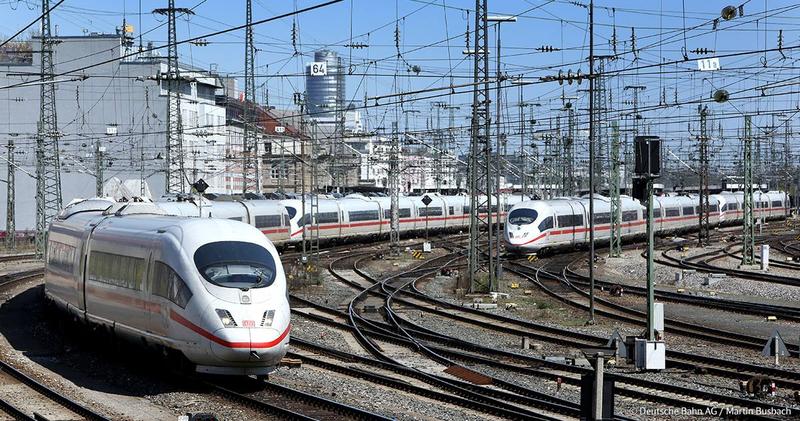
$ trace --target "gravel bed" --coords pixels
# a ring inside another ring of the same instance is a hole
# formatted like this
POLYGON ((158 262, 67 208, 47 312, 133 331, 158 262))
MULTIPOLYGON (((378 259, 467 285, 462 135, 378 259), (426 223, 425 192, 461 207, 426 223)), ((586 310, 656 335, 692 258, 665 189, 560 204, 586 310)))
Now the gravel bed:
MULTIPOLYGON (((677 268, 656 264, 654 272, 655 284, 671 288, 684 287, 691 293, 708 296, 712 294, 743 300, 751 300, 759 302, 766 302, 781 305, 795 305, 800 299, 800 287, 756 281, 729 276, 723 278, 716 282, 712 280, 710 285, 705 285, 708 274, 684 271, 682 282, 676 283, 676 273, 683 272, 677 268)), ((621 258, 606 259, 598 265, 598 276, 605 280, 613 279, 624 284, 638 286, 646 286, 646 260, 642 258, 639 251, 625 250, 621 258)), ((708 251, 708 249, 693 248, 685 255, 689 257, 708 251)), ((726 260, 731 268, 739 265, 731 259, 722 259, 714 264, 720 264, 726 260)), ((671 252, 674 257, 678 252, 671 252)))
POLYGON ((370 356, 361 346, 358 346, 356 341, 350 334, 335 328, 327 326, 305 317, 297 313, 292 313, 292 328, 291 337, 301 339, 331 348, 339 351, 358 354, 364 356, 370 356))
MULTIPOLYGON (((756 273, 764 273, 781 276, 790 277, 800 277, 800 270, 796 269, 783 268, 778 266, 770 265, 768 271, 764 272, 760 270, 760 266, 749 270, 756 273)), ((729 269, 739 269, 741 262, 741 256, 737 257, 727 256, 725 257, 708 262, 714 266, 729 269)), ((760 253, 757 246, 756 256, 759 257, 760 253)), ((775 258, 774 254, 771 251, 772 259, 775 258)), ((797 286, 793 288, 800 290, 797 286)), ((759 260, 756 261, 760 265, 759 260)))
MULTIPOLYGON (((488 346, 536 356, 553 355, 581 356, 580 351, 546 343, 542 343, 542 350, 537 352, 523 351, 516 346, 519 342, 515 340, 515 336, 494 332, 490 334, 484 329, 475 328, 432 315, 421 316, 414 311, 408 311, 409 318, 424 326, 450 336, 458 337, 488 346)), ((697 341, 696 339, 678 335, 668 335, 668 348, 673 350, 710 356, 730 360, 733 355, 736 360, 762 366, 770 366, 771 360, 766 359, 757 352, 748 350, 744 351, 734 347, 715 344, 711 345, 697 341)), ((539 324, 559 328, 567 328, 571 331, 604 337, 609 337, 616 329, 623 336, 640 334, 643 328, 606 320, 602 317, 597 320, 597 324, 590 326, 566 326, 557 322, 546 320, 533 320, 539 324)), ((800 369, 800 364, 794 359, 785 359, 781 368, 793 371, 800 369)), ((713 376, 707 376, 709 384, 728 382, 738 391, 738 385, 732 380, 723 379, 713 376)), ((516 319, 525 320, 520 314, 499 309, 488 311, 516 319)), ((673 383, 687 382, 673 374, 666 373, 661 381, 673 383)), ((426 287, 426 292, 438 287, 442 290, 441 285, 431 281, 426 287)), ((639 408, 628 404, 630 408, 628 415, 636 417, 639 408)))
POLYGON ((334 308, 345 305, 351 300, 356 293, 355 290, 345 285, 337 280, 326 270, 320 273, 320 277, 321 281, 319 285, 308 285, 292 291, 292 294, 315 303, 329 307, 334 308))
POLYGON ((426 398, 413 395, 371 383, 305 365, 301 368, 286 370, 281 370, 269 377, 272 382, 296 388, 324 397, 353 405, 366 410, 401 420, 439 420, 443 419, 460 420, 476 420, 493 419, 483 414, 470 410, 456 407, 426 398))

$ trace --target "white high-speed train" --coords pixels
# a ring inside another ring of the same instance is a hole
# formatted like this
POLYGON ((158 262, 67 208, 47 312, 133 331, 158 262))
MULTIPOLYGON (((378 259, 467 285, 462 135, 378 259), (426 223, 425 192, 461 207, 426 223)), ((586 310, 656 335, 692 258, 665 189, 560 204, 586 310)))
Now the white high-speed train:
MULTIPOLYGON (((311 218, 311 200, 306 200, 304 216, 302 201, 297 199, 279 200, 203 201, 202 207, 191 201, 155 203, 167 213, 173 215, 234 219, 249 223, 259 229, 276 245, 292 245, 301 243, 304 230, 319 230, 320 241, 328 242, 388 235, 390 230, 391 210, 390 197, 368 197, 358 194, 352 194, 340 199, 319 199, 315 225, 311 218)), ((447 196, 429 193, 431 201, 426 207, 422 196, 399 197, 399 227, 401 233, 425 231, 426 227, 430 232, 463 230, 469 227, 470 205, 470 196, 447 196)), ((500 195, 500 205, 492 204, 492 216, 503 224, 507 213, 514 204, 522 201, 520 195, 500 195)), ((482 208, 479 213, 484 216, 489 212, 482 208)))
POLYGON ((117 336, 158 348, 174 356, 184 356, 198 372, 234 375, 263 375, 273 370, 287 351, 290 327, 290 315, 284 271, 275 248, 261 232, 249 225, 231 220, 166 216, 164 211, 150 203, 116 203, 102 199, 89 199, 68 205, 50 225, 46 255, 45 294, 50 301, 78 321, 101 327, 117 336))
MULTIPOLYGON (((589 200, 585 197, 579 199, 571 198, 525 201, 514 205, 509 212, 504 231, 506 247, 510 250, 521 252, 536 252, 575 246, 589 242, 588 214, 589 200)), ((660 233, 696 229, 699 222, 699 195, 677 196, 655 196, 654 209, 655 232, 660 233)), ((743 217, 743 193, 724 192, 709 196, 709 224, 713 226, 741 221, 743 217)), ((623 238, 641 235, 646 232, 646 209, 639 201, 626 196, 621 196, 622 219, 621 230, 623 238)), ((789 197, 786 193, 778 191, 763 193, 758 191, 754 193, 755 218, 779 218, 784 216, 789 197)), ((595 227, 595 241, 607 240, 610 236, 610 199, 600 196, 594 201, 595 227)))

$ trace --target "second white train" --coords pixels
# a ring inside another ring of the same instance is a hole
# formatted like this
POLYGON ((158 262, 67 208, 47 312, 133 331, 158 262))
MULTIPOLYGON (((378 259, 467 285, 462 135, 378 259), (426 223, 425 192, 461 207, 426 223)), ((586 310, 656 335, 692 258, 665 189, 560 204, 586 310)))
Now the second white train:
MULTIPOLYGON (((589 200, 585 198, 570 198, 526 201, 516 204, 510 209, 505 227, 505 240, 507 248, 514 251, 530 253, 575 246, 589 242, 588 214, 589 200)), ((655 196, 654 209, 655 232, 662 233, 692 229, 698 227, 700 211, 699 195, 683 196, 655 196)), ((743 193, 724 192, 709 196, 709 224, 713 226, 741 221, 743 217, 743 193)), ((621 233, 623 238, 645 234, 646 228, 646 208, 637 200, 624 195, 621 199, 621 233)), ((788 202, 787 194, 778 190, 765 193, 759 192, 754 193, 755 218, 777 218, 785 216, 788 202)), ((594 207, 595 241, 608 239, 610 235, 611 218, 609 198, 600 197, 595 199, 594 207)))

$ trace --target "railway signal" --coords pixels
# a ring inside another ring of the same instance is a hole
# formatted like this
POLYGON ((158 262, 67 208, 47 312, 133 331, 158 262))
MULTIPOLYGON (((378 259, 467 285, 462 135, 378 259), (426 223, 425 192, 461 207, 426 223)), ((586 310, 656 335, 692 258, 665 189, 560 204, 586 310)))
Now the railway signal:
POLYGON ((774 365, 777 366, 779 365, 779 360, 780 356, 785 356, 789 355, 789 352, 784 341, 781 336, 777 329, 772 333, 772 334, 765 345, 762 351, 762 355, 765 356, 770 357, 770 356, 774 357, 774 365))

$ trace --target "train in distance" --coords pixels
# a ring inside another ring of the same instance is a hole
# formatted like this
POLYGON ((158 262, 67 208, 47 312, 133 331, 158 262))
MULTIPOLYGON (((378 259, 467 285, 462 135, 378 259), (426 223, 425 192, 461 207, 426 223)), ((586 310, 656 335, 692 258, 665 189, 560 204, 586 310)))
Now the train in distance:
MULTIPOLYGON (((589 243, 589 198, 560 198, 552 200, 534 200, 518 202, 510 209, 504 231, 506 249, 521 253, 544 253, 558 249, 572 248, 589 243)), ((653 217, 655 234, 663 234, 697 230, 701 209, 698 195, 665 195, 654 197, 653 217)), ((711 227, 741 223, 744 214, 743 205, 743 192, 722 192, 709 195, 708 221, 711 227)), ((620 231, 623 240, 645 235, 646 230, 646 209, 639 201, 628 196, 622 196, 620 201, 621 213, 620 231)), ((754 193, 754 217, 762 220, 784 218, 790 197, 783 191, 758 192, 754 193)), ((596 196, 594 204, 594 218, 595 242, 608 241, 611 227, 611 203, 608 197, 596 196)))

